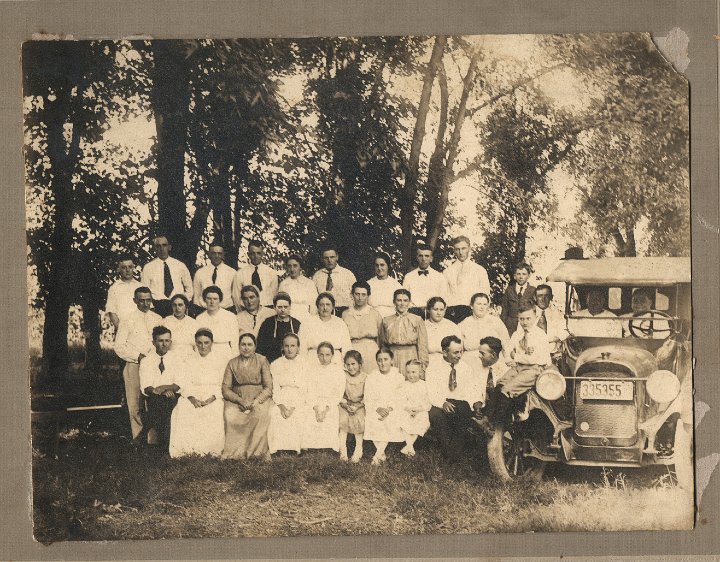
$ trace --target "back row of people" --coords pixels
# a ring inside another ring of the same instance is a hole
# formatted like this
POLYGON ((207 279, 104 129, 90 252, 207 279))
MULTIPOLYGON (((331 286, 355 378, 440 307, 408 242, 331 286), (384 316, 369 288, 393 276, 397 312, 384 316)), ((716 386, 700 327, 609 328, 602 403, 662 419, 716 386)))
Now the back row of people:
MULTIPOLYGON (((211 286, 220 287, 223 297, 219 307, 238 314, 249 309, 242 291, 245 286, 254 286, 257 290, 259 307, 273 307, 273 297, 279 292, 288 293, 293 300, 293 315, 300 321, 315 313, 315 300, 318 294, 325 292, 334 295, 338 317, 352 305, 351 288, 357 279, 353 272, 341 266, 337 249, 328 245, 321 252, 323 266, 310 278, 304 276, 302 258, 296 254, 285 258, 285 277, 264 263, 264 243, 257 240, 250 241, 248 248, 249 263, 236 270, 225 264, 225 254, 222 245, 212 243, 205 252, 210 263, 198 269, 193 278, 185 264, 170 255, 172 247, 166 236, 158 236, 152 241, 156 257, 143 267, 140 282, 134 278, 135 264, 131 256, 121 256, 118 262, 119 279, 109 288, 106 310, 116 330, 122 316, 134 310, 133 292, 139 285, 151 289, 153 310, 164 318, 172 313, 171 297, 182 293, 189 301, 188 314, 194 317, 207 308, 202 291, 211 286)), ((382 252, 374 257, 375 276, 367 281, 371 288, 369 304, 384 317, 395 313, 393 298, 396 290, 404 286, 412 294, 409 311, 426 318, 426 304, 432 297, 441 297, 447 305, 446 317, 457 324, 473 313, 468 303, 474 294, 490 295, 491 288, 485 268, 469 259, 471 242, 463 235, 452 240, 456 260, 442 272, 432 268, 433 249, 425 244, 419 244, 416 251, 417 268, 406 274, 401 285, 394 274, 390 257, 382 252)), ((511 334, 517 326, 517 309, 522 299, 533 299, 535 288, 527 283, 531 270, 528 264, 519 264, 514 270, 514 280, 503 295, 501 318, 511 334)))

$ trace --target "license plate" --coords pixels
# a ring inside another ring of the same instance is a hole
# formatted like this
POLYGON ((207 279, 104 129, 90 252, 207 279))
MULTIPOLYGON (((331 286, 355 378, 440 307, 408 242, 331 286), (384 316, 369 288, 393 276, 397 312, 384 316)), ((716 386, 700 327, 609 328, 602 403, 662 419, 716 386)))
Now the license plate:
POLYGON ((583 400, 614 400, 629 401, 633 400, 634 391, 633 390, 634 384, 628 381, 581 381, 580 390, 580 398, 583 400))

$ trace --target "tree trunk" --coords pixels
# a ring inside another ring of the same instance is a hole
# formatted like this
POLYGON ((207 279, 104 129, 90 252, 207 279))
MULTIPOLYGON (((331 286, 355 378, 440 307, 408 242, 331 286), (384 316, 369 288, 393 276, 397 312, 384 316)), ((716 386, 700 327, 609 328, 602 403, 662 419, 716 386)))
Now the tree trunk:
POLYGON ((453 168, 459 152, 459 146, 463 124, 466 116, 469 97, 473 89, 479 60, 481 55, 480 50, 471 57, 468 69, 463 81, 463 89, 458 106, 453 130, 448 149, 447 160, 437 173, 437 185, 433 185, 433 190, 428 193, 428 198, 438 201, 432 206, 433 216, 428 215, 427 228, 427 243, 434 248, 443 231, 444 219, 449 200, 449 190, 453 175, 453 168))
POLYGON ((50 269, 43 333, 43 356, 40 378, 35 382, 39 390, 59 391, 64 389, 69 365, 68 348, 68 313, 74 287, 73 279, 72 254, 73 232, 72 224, 75 213, 75 204, 72 180, 74 167, 79 159, 79 142, 80 132, 77 125, 73 127, 70 145, 65 140, 65 110, 69 105, 70 91, 60 88, 56 93, 56 101, 45 100, 47 107, 47 153, 53 172, 51 187, 53 193, 54 211, 51 220, 54 226, 51 236, 49 261, 50 269))
POLYGON ((405 180, 405 185, 400 197, 401 231, 401 250, 402 262, 399 269, 403 271, 409 271, 412 261, 413 230, 415 225, 415 203, 419 182, 419 167, 422 145, 425 135, 425 129, 427 117, 429 111, 432 89, 435 77, 444 52, 446 41, 446 36, 437 36, 435 41, 431 57, 426 70, 418 110, 408 162, 408 168, 405 180))
POLYGON ((156 126, 157 136, 156 144, 158 217, 157 226, 158 232, 165 234, 172 240, 174 257, 184 262, 189 268, 194 269, 196 248, 191 248, 186 236, 186 208, 184 187, 186 142, 190 94, 188 69, 181 43, 176 41, 156 40, 153 44, 154 65, 152 75, 153 82, 151 97, 156 126))

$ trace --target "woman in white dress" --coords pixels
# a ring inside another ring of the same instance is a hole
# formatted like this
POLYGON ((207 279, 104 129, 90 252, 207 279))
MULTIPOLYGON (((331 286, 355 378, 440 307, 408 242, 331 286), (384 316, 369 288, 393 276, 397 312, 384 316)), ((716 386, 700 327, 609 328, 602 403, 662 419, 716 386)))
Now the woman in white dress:
POLYGON ((365 383, 364 398, 366 414, 364 440, 372 440, 376 448, 376 452, 372 460, 372 465, 378 465, 386 460, 385 452, 388 442, 405 442, 405 437, 400 427, 401 419, 401 407, 398 401, 404 378, 393 364, 393 352, 387 348, 381 348, 376 355, 378 369, 369 374, 365 383))
POLYGON ((481 340, 488 336, 496 337, 502 342, 503 350, 508 349, 510 339, 507 328, 499 316, 492 315, 489 311, 490 300, 487 294, 478 293, 472 296, 470 303, 472 314, 458 325, 462 333, 462 340, 464 348, 463 360, 467 362, 473 372, 479 372, 485 370, 480 359, 478 350, 481 340))
POLYGON ((297 319, 302 323, 312 315, 316 315, 315 302, 317 298, 318 294, 317 288, 312 280, 306 277, 303 273, 302 262, 300 256, 296 254, 292 254, 285 259, 285 267, 287 275, 280 283, 278 292, 284 292, 290 295, 292 301, 291 315, 297 319))
POLYGON ((300 341, 297 335, 291 333, 284 337, 282 347, 283 356, 272 362, 270 366, 273 382, 273 400, 275 404, 271 411, 271 419, 268 431, 268 441, 270 455, 280 450, 291 450, 299 454, 302 448, 303 428, 305 424, 304 416, 306 416, 305 407, 308 379, 308 373, 305 358, 299 356, 300 346, 300 341))
POLYGON ((203 299, 206 305, 206 311, 197 316, 196 320, 199 328, 209 329, 214 334, 214 349, 217 354, 225 358, 226 363, 232 358, 238 355, 238 349, 239 327, 236 315, 220 307, 223 297, 222 290, 216 286, 209 286, 202 291, 203 299))
POLYGON ((462 339, 462 334, 458 325, 444 317, 448 306, 442 297, 436 296, 429 299, 427 305, 427 318, 425 321, 428 343, 428 350, 429 360, 442 356, 441 342, 443 338, 449 335, 454 335, 462 339))
POLYGON ((193 454, 219 456, 222 452, 225 440, 223 411, 224 405, 221 388, 226 362, 213 351, 213 335, 211 331, 201 328, 195 335, 195 345, 198 352, 188 357, 185 371, 180 376, 178 381, 180 397, 172 413, 169 452, 171 457, 176 457, 193 454))
POLYGON ((335 300, 333 295, 327 292, 323 292, 316 298, 316 307, 318 315, 311 317, 301 324, 299 335, 302 347, 305 351, 309 364, 318 364, 317 350, 320 343, 329 342, 334 349, 333 363, 337 364, 342 370, 342 358, 344 353, 352 348, 350 334, 346 322, 334 315, 335 305, 335 300))
POLYGON ((171 330, 172 342, 172 350, 182 356, 189 356, 195 353, 195 337, 198 327, 196 320, 187 315, 189 305, 189 301, 184 294, 177 294, 170 299, 173 314, 164 318, 162 324, 171 330))
POLYGON ((341 365, 333 362, 335 351, 332 344, 328 342, 321 342, 317 348, 318 364, 309 366, 307 391, 304 411, 306 418, 302 441, 302 449, 328 449, 339 450, 339 404, 343 397, 345 390, 345 375, 341 365))
POLYGON ((402 287, 395 277, 392 269, 391 260, 388 254, 380 252, 374 256, 374 265, 376 276, 367 281, 371 288, 369 302, 370 306, 374 307, 380 314, 382 318, 395 314, 394 297, 394 291, 402 287))

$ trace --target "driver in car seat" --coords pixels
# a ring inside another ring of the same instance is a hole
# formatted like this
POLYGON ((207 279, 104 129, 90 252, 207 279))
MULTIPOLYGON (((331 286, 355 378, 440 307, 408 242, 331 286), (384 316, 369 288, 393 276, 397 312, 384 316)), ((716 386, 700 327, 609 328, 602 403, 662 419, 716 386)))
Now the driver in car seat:
POLYGON ((657 319, 663 317, 657 313, 652 311, 653 303, 653 296, 652 291, 646 288, 637 288, 632 295, 631 305, 632 311, 621 316, 621 317, 630 319, 622 323, 623 337, 633 337, 651 339, 664 339, 670 335, 671 329, 667 319, 657 319))

